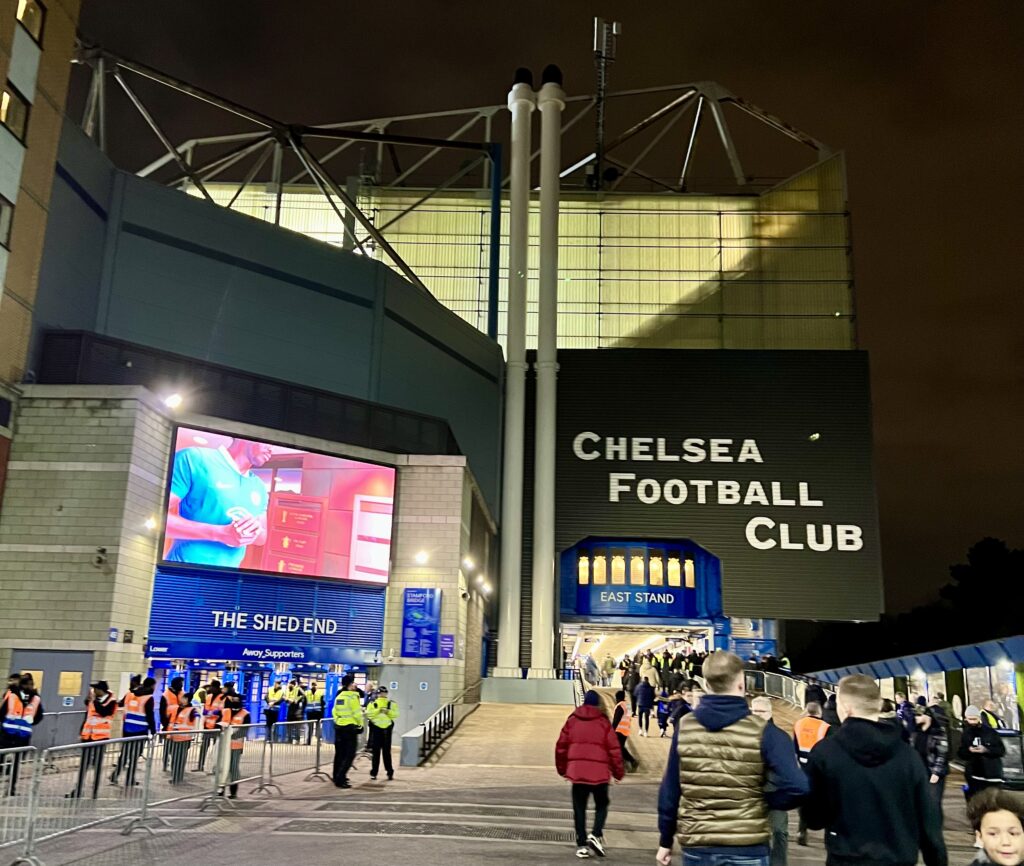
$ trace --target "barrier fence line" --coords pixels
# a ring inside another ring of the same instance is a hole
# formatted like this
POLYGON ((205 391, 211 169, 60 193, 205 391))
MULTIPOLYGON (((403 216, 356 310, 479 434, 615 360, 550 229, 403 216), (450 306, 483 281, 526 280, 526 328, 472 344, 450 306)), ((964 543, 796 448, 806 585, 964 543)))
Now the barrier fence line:
POLYGON ((30 746, 0 750, 0 832, 0 849, 15 844, 25 839, 29 812, 28 806, 32 784, 32 777, 23 778, 26 768, 32 773, 37 762, 37 748, 30 746))

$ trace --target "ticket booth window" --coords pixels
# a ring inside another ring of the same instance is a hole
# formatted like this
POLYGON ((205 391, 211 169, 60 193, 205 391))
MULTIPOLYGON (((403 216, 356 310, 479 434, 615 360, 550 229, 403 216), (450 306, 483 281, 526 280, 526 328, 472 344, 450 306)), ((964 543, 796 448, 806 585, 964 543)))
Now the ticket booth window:
POLYGON ((684 561, 684 566, 685 588, 691 589, 695 589, 695 565, 692 557, 687 557, 684 561))
POLYGON ((675 555, 668 558, 667 577, 667 585, 670 587, 681 587, 681 567, 679 558, 675 555))

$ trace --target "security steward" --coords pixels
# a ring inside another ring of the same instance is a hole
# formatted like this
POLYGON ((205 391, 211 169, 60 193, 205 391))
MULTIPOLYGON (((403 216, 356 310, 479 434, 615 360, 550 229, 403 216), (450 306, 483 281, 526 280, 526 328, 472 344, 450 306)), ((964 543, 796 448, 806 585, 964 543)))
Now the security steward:
MULTIPOLYGON (((164 691, 160 699, 159 714, 161 728, 165 731, 170 730, 179 706, 185 702, 183 691, 184 681, 182 677, 171 678, 169 685, 164 691)), ((163 749, 162 764, 164 772, 168 771, 170 756, 170 738, 163 737, 163 749)))
POLYGON ((322 684, 318 682, 313 684, 307 692, 307 700, 305 712, 307 721, 308 720, 306 742, 309 745, 317 725, 324 717, 326 706, 326 695, 322 684))
POLYGON ((377 691, 377 697, 368 704, 366 710, 366 718, 370 722, 369 740, 372 756, 372 764, 370 774, 371 780, 376 780, 378 774, 382 752, 384 765, 388 780, 392 780, 394 775, 391 750, 393 730, 399 714, 398 705, 389 699, 388 689, 382 685, 377 691))
MULTIPOLYGON (((204 771, 207 754, 212 743, 216 742, 219 737, 219 731, 218 724, 224 704, 224 694, 219 680, 211 680, 205 690, 205 698, 202 705, 203 727, 207 732, 203 737, 201 742, 197 768, 197 772, 204 771)), ((197 702, 194 696, 193 705, 197 702)))
POLYGON ((95 768, 92 789, 92 798, 97 800, 102 768, 102 764, 107 741, 111 739, 113 718, 118 708, 118 703, 111 693, 107 682, 101 680, 91 684, 91 693, 87 705, 87 714, 80 733, 80 740, 87 745, 82 749, 76 786, 66 797, 80 799, 89 769, 95 768))
POLYGON ((335 750, 333 766, 333 781, 336 787, 344 789, 351 787, 348 774, 356 754, 358 737, 363 727, 363 716, 359 695, 355 687, 353 674, 346 674, 341 680, 341 688, 335 700, 332 712, 332 717, 334 726, 335 750))
POLYGON ((124 709, 122 736, 126 738, 138 738, 122 744, 118 761, 110 779, 111 784, 118 785, 121 771, 126 768, 126 786, 136 786, 136 765, 145 747, 146 740, 141 738, 157 733, 153 699, 155 687, 155 679, 148 677, 137 685, 125 695, 120 704, 124 709))
MULTIPOLYGON (((34 688, 31 676, 19 674, 17 680, 9 685, 0 702, 0 749, 16 749, 30 746, 34 726, 40 722, 43 716, 43 710, 40 696, 34 688)), ((10 796, 15 796, 21 760, 27 753, 15 753, 10 755, 4 769, 5 773, 10 773, 10 783, 7 792, 10 796)))
POLYGON ((289 743, 300 743, 303 725, 296 724, 305 720, 305 710, 307 703, 306 691, 302 686, 299 677, 294 677, 285 692, 286 721, 292 723, 286 726, 286 738, 289 743))
POLYGON ((277 732, 276 727, 279 720, 280 713, 285 700, 285 689, 279 682, 275 682, 268 691, 265 697, 265 705, 264 714, 268 740, 276 742, 277 732))
POLYGON ((174 785, 179 784, 183 781, 186 765, 188 752, 197 729, 197 722, 200 717, 192 704, 183 700, 170 717, 170 724, 168 733, 171 777, 170 784, 174 785))
MULTIPOLYGON (((811 750, 830 733, 830 725, 822 720, 822 707, 820 703, 812 701, 807 704, 804 715, 794 723, 793 738, 799 764, 806 772, 811 750)), ((798 845, 807 846, 807 828, 801 811, 799 820, 798 833, 798 845)))
POLYGON ((252 724, 250 715, 243 705, 241 695, 232 694, 226 697, 219 723, 230 746, 230 757, 226 769, 226 777, 220 780, 220 794, 223 795, 224 784, 228 784, 230 800, 237 798, 238 782, 241 777, 241 760, 245 744, 247 729, 241 726, 252 724))

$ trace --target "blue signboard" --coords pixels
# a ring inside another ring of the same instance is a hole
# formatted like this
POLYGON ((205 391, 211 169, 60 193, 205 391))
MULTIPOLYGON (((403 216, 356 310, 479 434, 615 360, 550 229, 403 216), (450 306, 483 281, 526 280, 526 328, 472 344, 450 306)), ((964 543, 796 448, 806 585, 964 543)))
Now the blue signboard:
POLYGON ((685 590, 678 588, 645 588, 635 589, 619 586, 591 586, 585 588, 586 596, 585 602, 591 614, 598 615, 649 616, 680 618, 692 616, 695 611, 688 612, 686 601, 685 590))
POLYGON ((411 658, 437 658, 439 654, 439 635, 441 608, 441 590, 433 588, 405 588, 403 599, 403 627, 401 656, 411 658))
POLYGON ((150 658, 190 658, 261 662, 302 662, 324 664, 365 664, 379 661, 382 642, 385 587, 246 573, 165 568, 157 568, 146 653, 150 658))
POLYGON ((455 654, 455 634, 442 634, 440 637, 440 658, 454 658, 455 654))

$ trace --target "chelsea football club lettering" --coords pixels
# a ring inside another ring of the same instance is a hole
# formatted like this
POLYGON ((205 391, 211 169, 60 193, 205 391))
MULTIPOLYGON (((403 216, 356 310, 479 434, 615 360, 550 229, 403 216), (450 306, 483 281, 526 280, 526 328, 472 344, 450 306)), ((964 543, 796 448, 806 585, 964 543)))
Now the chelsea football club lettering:
MULTIPOLYGON (((821 508, 825 502, 813 496, 808 481, 700 479, 638 477, 637 472, 608 472, 608 503, 635 501, 648 506, 662 503, 674 506, 680 505, 791 508, 821 508)), ((756 439, 640 437, 603 437, 594 431, 584 431, 575 436, 572 444, 573 456, 582 461, 682 463, 766 463, 756 439)), ((808 550, 814 552, 856 552, 864 547, 863 528, 855 524, 807 523, 801 526, 758 515, 746 522, 744 535, 749 546, 756 550, 808 550)))

